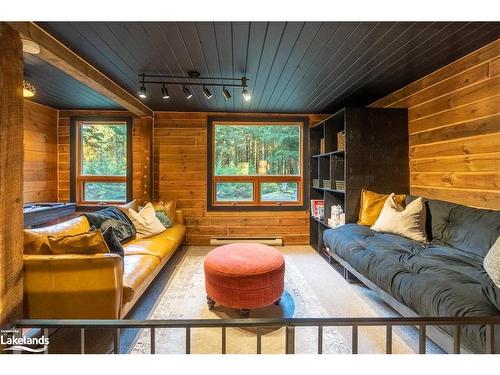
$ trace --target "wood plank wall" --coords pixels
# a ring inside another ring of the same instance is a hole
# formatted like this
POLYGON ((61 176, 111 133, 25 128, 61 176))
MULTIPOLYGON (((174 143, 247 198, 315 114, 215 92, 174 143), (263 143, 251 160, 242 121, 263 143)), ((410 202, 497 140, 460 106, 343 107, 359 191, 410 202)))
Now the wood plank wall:
MULTIPOLYGON (((152 122, 152 118, 145 118, 133 117, 132 141, 133 155, 133 199, 149 200, 151 189, 151 165, 150 156, 151 142, 152 122)), ((69 202, 70 198, 70 116, 128 116, 132 113, 125 111, 115 111, 79 110, 77 111, 59 111, 58 136, 58 198, 59 202, 69 202)))
POLYGON ((28 100, 24 100, 24 160, 24 202, 57 202, 58 197, 57 186, 57 121, 58 111, 49 107, 38 104, 28 100))
POLYGON ((370 105, 374 107, 409 108, 409 123, 410 147, 409 151, 410 185, 411 194, 483 208, 500 209, 500 39, 493 42, 370 105))
MULTIPOLYGON (((232 116, 239 115, 243 117, 249 114, 211 113, 156 112, 154 124, 154 173, 153 177, 154 185, 154 198, 164 200, 176 199, 178 207, 183 210, 187 227, 186 243, 193 245, 209 245, 210 237, 220 235, 245 236, 263 236, 276 235, 283 236, 285 244, 309 244, 309 211, 265 212, 207 212, 207 177, 207 116, 232 116)), ((317 122, 325 117, 321 115, 310 116, 310 122, 317 122)))

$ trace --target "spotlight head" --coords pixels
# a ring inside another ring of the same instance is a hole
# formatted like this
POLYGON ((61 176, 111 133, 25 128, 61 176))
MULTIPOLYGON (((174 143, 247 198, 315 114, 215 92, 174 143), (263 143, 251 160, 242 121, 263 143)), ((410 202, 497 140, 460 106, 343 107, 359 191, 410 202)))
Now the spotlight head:
POLYGON ((226 100, 230 99, 231 97, 231 96, 228 90, 224 87, 223 88, 223 94, 226 100))
POLYGON ((190 99, 193 96, 189 89, 185 86, 183 86, 183 93, 186 95, 186 99, 190 99))
POLYGON ((139 93, 138 91, 138 96, 141 98, 146 98, 147 94, 146 96, 146 89, 144 85, 143 84, 140 88, 139 93))
POLYGON ((203 92, 206 98, 209 99, 212 97, 212 94, 209 89, 204 86, 203 87, 203 92))
POLYGON ((243 95, 245 101, 249 101, 251 98, 251 96, 248 91, 246 87, 244 87, 242 91, 242 95, 243 95))
POLYGON ((164 85, 161 90, 162 95, 162 99, 168 99, 170 98, 167 87, 164 85))

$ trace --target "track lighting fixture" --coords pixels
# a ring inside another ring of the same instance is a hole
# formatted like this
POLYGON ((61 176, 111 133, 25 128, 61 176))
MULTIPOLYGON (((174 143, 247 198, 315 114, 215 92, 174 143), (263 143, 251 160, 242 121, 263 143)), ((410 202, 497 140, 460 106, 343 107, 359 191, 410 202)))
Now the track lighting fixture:
POLYGON ((193 96, 190 90, 184 85, 183 88, 183 92, 186 96, 186 99, 190 99, 193 96))
POLYGON ((251 98, 251 97, 246 87, 245 86, 242 90, 242 94, 245 101, 249 101, 251 98))
POLYGON ((212 94, 209 89, 204 86, 203 87, 203 92, 206 98, 209 99, 212 97, 212 94))
POLYGON ((139 74, 140 80, 139 79, 140 88, 137 95, 141 98, 147 98, 145 84, 157 84, 162 85, 161 92, 162 100, 171 98, 168 92, 167 85, 175 85, 182 86, 182 91, 187 99, 193 98, 193 94, 187 86, 202 86, 202 91, 206 98, 210 99, 213 95, 211 91, 208 87, 222 87, 222 92, 226 100, 231 99, 231 94, 228 88, 238 87, 242 89, 242 95, 245 101, 249 101, 251 96, 248 90, 248 78, 245 77, 237 78, 222 77, 218 78, 201 76, 199 72, 195 71, 190 71, 187 76, 163 75, 156 75, 143 73, 139 74))
POLYGON ((139 92, 138 91, 138 96, 141 98, 146 98, 146 89, 144 85, 142 87, 141 85, 139 92))
POLYGON ((170 98, 167 87, 164 84, 161 90, 162 95, 162 99, 168 99, 170 98))

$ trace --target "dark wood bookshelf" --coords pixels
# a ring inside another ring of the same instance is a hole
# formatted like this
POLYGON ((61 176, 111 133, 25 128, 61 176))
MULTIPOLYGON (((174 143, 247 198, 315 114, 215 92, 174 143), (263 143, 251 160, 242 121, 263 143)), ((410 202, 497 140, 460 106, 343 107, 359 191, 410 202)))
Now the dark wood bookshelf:
POLYGON ((346 223, 355 223, 358 219, 360 195, 362 188, 382 193, 408 193, 409 185, 408 141, 407 109, 363 108, 348 107, 337 112, 311 128, 309 138, 310 162, 310 199, 322 199, 325 203, 325 219, 320 219, 310 216, 310 244, 323 256, 323 232, 330 228, 327 223, 333 205, 340 205, 346 215, 346 223), (345 132, 345 147, 342 151, 337 148, 337 138, 340 131, 345 132), (320 150, 320 138, 325 138, 324 150, 320 150), (343 189, 337 189, 336 181, 343 181, 343 189))

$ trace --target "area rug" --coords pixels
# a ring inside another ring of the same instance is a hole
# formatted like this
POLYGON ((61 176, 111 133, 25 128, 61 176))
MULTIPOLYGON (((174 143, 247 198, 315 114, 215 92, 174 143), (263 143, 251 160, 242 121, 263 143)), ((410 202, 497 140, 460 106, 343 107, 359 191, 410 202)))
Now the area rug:
MULTIPOLYGON (((163 294, 149 319, 220 319, 239 318, 239 311, 222 307, 217 305, 213 311, 208 311, 204 286, 203 256, 185 256, 171 282, 165 289, 163 294)), ((274 305, 264 308, 251 311, 250 318, 315 318, 328 317, 327 312, 313 292, 305 279, 289 257, 286 257, 285 290, 279 306, 274 305)), ((191 330, 191 354, 216 354, 221 353, 221 328, 198 328, 191 330)), ((256 331, 233 328, 227 328, 226 353, 243 354, 256 354, 256 331)), ((185 329, 156 329, 156 353, 175 354, 185 353, 185 329)), ((297 327, 295 334, 295 353, 318 353, 318 327, 297 327)), ((262 330, 262 354, 283 354, 285 350, 285 328, 262 330)), ((350 349, 340 331, 334 327, 325 327, 323 331, 323 353, 332 353, 345 354, 350 353, 350 349)), ((134 354, 150 354, 150 331, 144 329, 130 352, 134 354)))

